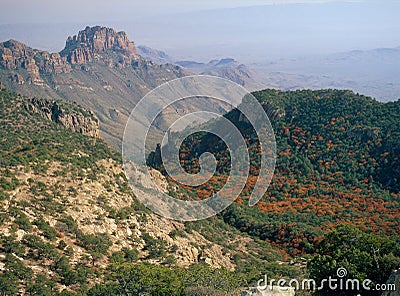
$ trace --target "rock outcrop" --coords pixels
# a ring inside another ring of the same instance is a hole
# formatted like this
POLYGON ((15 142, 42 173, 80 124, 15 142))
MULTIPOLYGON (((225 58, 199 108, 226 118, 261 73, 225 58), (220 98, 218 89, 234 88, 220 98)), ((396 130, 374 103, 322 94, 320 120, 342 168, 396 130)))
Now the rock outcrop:
POLYGON ((135 43, 131 42, 125 32, 117 32, 113 29, 99 26, 94 27, 87 27, 76 35, 68 38, 65 48, 61 53, 61 56, 66 57, 68 62, 72 64, 84 64, 90 62, 99 57, 100 54, 110 50, 121 54, 128 59, 120 61, 125 65, 131 62, 136 55, 135 43))
POLYGON ((32 59, 36 52, 31 48, 20 42, 14 40, 10 40, 5 42, 0 45, 0 65, 7 69, 14 69, 20 67, 26 69, 32 69, 32 59))
POLYGON ((25 107, 27 110, 39 115, 48 120, 54 121, 55 122, 74 132, 77 132, 89 136, 97 138, 99 137, 99 121, 92 112, 83 110, 71 110, 71 108, 65 108, 61 102, 47 100, 41 99, 33 98, 26 101, 25 107))
POLYGON ((23 85, 25 82, 24 78, 21 76, 23 75, 17 74, 13 75, 10 75, 10 79, 15 83, 19 85, 23 85))
POLYGON ((263 290, 253 287, 247 289, 243 291, 242 290, 241 296, 294 296, 295 292, 294 288, 290 288, 288 287, 285 289, 277 286, 273 286, 263 290))
POLYGON ((71 65, 80 64, 85 64, 101 58, 103 62, 111 67, 117 66, 118 68, 122 68, 132 64, 132 62, 136 57, 136 48, 134 43, 130 41, 125 32, 117 32, 113 29, 97 26, 93 27, 87 27, 76 35, 67 39, 65 49, 59 53, 50 53, 43 51, 33 49, 20 42, 14 40, 10 40, 0 44, 0 67, 9 70, 25 69, 28 74, 20 77, 25 79, 16 79, 18 84, 27 83, 41 85, 44 83, 41 74, 53 74, 70 73, 72 69, 71 65), (112 58, 101 56, 101 54, 109 51, 115 54, 112 58), (118 55, 116 60, 115 55, 118 55))
POLYGON ((0 44, 0 66, 9 70, 24 68, 29 73, 30 81, 42 80, 39 75, 53 73, 57 74, 62 73, 69 73, 71 69, 66 60, 66 58, 62 58, 58 53, 49 54, 49 53, 33 49, 20 42, 14 40, 10 40, 0 44))
POLYGON ((70 65, 66 62, 66 59, 61 57, 59 53, 57 53, 39 52, 39 53, 35 55, 36 64, 37 64, 39 68, 41 73, 48 74, 53 73, 55 74, 68 73, 72 70, 71 69, 70 65))

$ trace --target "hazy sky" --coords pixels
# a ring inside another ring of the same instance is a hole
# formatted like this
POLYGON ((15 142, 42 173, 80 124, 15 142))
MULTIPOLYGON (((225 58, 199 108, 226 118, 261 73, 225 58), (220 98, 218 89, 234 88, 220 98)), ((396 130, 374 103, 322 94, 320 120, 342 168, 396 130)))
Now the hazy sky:
MULTIPOLYGON (((344 78, 355 67, 355 77, 370 77, 373 86, 376 81, 381 81, 391 96, 393 92, 389 85, 398 85, 398 80, 394 83, 386 78, 399 78, 398 55, 382 61, 380 53, 397 52, 400 47, 400 0, 220 0, 25 0, 0 0, 0 42, 12 39, 20 41, 31 47, 52 52, 58 52, 64 48, 67 37, 75 35, 87 26, 101 25, 127 32, 131 40, 140 45, 145 45, 164 51, 177 61, 188 60, 207 62, 213 59, 234 58, 254 69, 268 69, 268 71, 287 71, 291 73, 310 74, 316 67, 318 76, 322 73, 327 82, 326 87, 332 87, 331 72, 340 71, 340 79, 345 79, 347 84, 353 85, 350 78, 344 78), (345 61, 352 63, 341 70, 334 69, 342 57, 351 57, 345 61), (353 54, 352 50, 365 50, 366 58, 358 62, 358 54, 353 54), (345 54, 334 55, 334 63, 322 56, 341 52, 345 54), (362 61, 372 60, 377 63, 364 65, 362 61), (368 50, 378 48, 391 48, 395 50, 368 50), (302 60, 312 62, 304 66, 302 60), (296 66, 295 61, 300 61, 300 66, 296 66), (357 62, 361 65, 357 69, 357 62)), ((311 84, 316 81, 312 77, 308 80, 311 84)))
POLYGON ((96 25, 108 26, 128 33, 130 39, 141 45, 147 45, 164 51, 178 59, 189 59, 205 61, 215 58, 233 57, 245 62, 274 57, 288 57, 312 54, 321 54, 359 49, 368 49, 400 46, 400 0, 361 0, 355 1, 293 0, 285 1, 277 0, 97 0, 1 0, 0 19, 0 42, 10 39, 16 39, 36 48, 52 51, 59 51, 64 47, 66 38, 89 26, 96 25))
MULTIPOLYGON (((144 0, 71 0, 67 1, 51 0, 1 0, 0 20, 0 24, 31 23, 45 23, 54 22, 59 23, 107 21, 133 21, 138 18, 151 15, 175 13, 217 8, 246 6, 270 4, 293 3, 329 2, 329 0, 144 0)), ((361 2, 356 0, 354 2, 361 2)))

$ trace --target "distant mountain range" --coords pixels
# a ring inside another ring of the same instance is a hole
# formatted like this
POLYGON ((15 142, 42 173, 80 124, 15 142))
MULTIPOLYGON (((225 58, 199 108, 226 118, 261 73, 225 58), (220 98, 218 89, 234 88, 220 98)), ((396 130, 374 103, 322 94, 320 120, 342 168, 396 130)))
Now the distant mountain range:
POLYGON ((159 64, 174 63, 174 59, 166 53, 164 51, 158 50, 144 45, 140 45, 138 46, 137 47, 137 53, 142 56, 159 64))
POLYGON ((278 88, 289 90, 303 88, 319 89, 322 88, 332 88, 349 89, 375 98, 381 101, 390 101, 400 99, 400 47, 394 48, 381 48, 370 50, 356 50, 340 53, 325 55, 315 55, 289 59, 270 60, 269 62, 249 64, 257 71, 265 73, 269 76, 278 88))
POLYGON ((207 63, 190 60, 180 61, 172 57, 168 53, 143 46, 138 46, 138 52, 148 59, 158 63, 171 63, 176 64, 193 73, 215 75, 232 80, 244 86, 250 90, 257 90, 267 88, 275 88, 284 90, 332 88, 337 89, 349 89, 375 98, 380 101, 392 101, 400 98, 400 47, 390 48, 381 48, 370 50, 356 50, 339 53, 323 55, 310 55, 296 58, 268 59, 264 61, 245 64, 239 62, 232 58, 214 59, 207 63))
POLYGON ((137 51, 140 55, 154 62, 162 64, 169 63, 178 65, 187 70, 195 74, 210 75, 216 76, 228 79, 241 85, 251 91, 262 89, 264 85, 262 82, 263 78, 263 74, 257 72, 232 58, 214 59, 207 63, 204 63, 190 60, 180 61, 172 57, 165 52, 145 46, 138 46, 137 51))
MULTIPOLYGON (((367 51, 353 51, 339 54, 291 59, 285 59, 263 63, 245 65, 231 58, 225 58, 204 63, 190 60, 178 61, 167 53, 144 46, 136 46, 124 32, 117 32, 113 29, 98 26, 86 28, 73 37, 69 37, 63 50, 58 53, 50 53, 32 48, 15 40, 0 43, 0 82, 7 88, 25 95, 73 101, 93 111, 99 119, 102 137, 114 147, 119 147, 127 117, 135 105, 147 92, 169 80, 193 74, 205 74, 223 77, 233 81, 252 91, 267 88, 275 88, 287 90, 300 89, 317 89, 324 88, 349 89, 365 94, 371 95, 382 101, 393 100, 400 97, 400 48, 382 49, 367 51)), ((168 122, 171 118, 163 121, 168 122)))
MULTIPOLYGON (((376 14, 378 7, 392 12, 397 11, 398 3, 387 1, 389 3, 345 3, 276 5, 201 12, 192 14, 170 15, 152 20, 151 24, 141 21, 112 23, 113 27, 122 28, 142 44, 149 46, 137 46, 136 54, 161 65, 183 61, 192 61, 202 64, 214 59, 220 60, 230 57, 247 66, 244 74, 239 69, 232 69, 232 73, 220 73, 225 77, 247 83, 246 87, 251 90, 263 88, 278 88, 283 90, 332 88, 349 89, 375 98, 381 101, 397 100, 400 93, 398 47, 400 41, 392 32, 399 31, 395 29, 382 31, 382 15, 376 14), (327 37, 332 29, 327 23, 327 14, 330 20, 338 18, 341 25, 335 30, 350 31, 354 39, 344 34, 327 37), (360 26, 357 21, 365 22, 368 29, 368 37, 351 30, 360 26), (282 18, 288 19, 287 26, 281 27, 282 18), (360 19, 355 19, 350 16, 355 14, 364 16, 360 19), (370 50, 348 50, 369 48, 377 48, 370 50), (250 72, 251 80, 245 77, 250 72), (379 48, 386 45, 390 48, 379 48), (170 30, 171 26, 177 30, 170 30), (368 18, 373 13, 373 18, 368 18)), ((22 24, 18 25, 0 25, 0 36, 3 41, 11 38, 23 41, 33 47, 53 51, 61 51, 64 38, 86 25, 82 24, 22 24)), ((394 15, 386 24, 398 29, 394 15)), ((189 71, 198 71, 193 68, 189 71)))

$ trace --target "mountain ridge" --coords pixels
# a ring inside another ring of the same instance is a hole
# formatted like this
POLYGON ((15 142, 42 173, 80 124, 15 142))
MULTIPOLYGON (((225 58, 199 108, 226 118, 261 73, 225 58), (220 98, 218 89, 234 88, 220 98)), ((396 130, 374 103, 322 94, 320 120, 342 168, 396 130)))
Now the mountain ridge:
MULTIPOLYGON (((103 138, 116 149, 120 149, 124 128, 131 111, 139 100, 156 87, 168 81, 186 76, 191 75, 195 69, 185 68, 171 63, 159 64, 138 54, 135 43, 130 40, 125 32, 117 32, 111 28, 96 26, 85 28, 72 37, 68 37, 64 49, 58 53, 50 53, 33 49, 22 43, 15 41, 7 41, 0 44, 0 81, 6 88, 28 96, 32 96, 73 101, 95 113, 100 122, 100 133, 103 138)), ((219 61, 211 61, 201 74, 217 76, 225 78, 235 82, 250 90, 260 89, 261 85, 253 79, 253 73, 245 66, 232 59, 223 59, 219 61)), ((175 114, 164 113, 162 122, 167 123, 176 120, 175 114)), ((192 107, 182 104, 176 108, 184 110, 192 107)), ((161 55, 165 58, 164 54, 156 50, 155 55, 161 55)))
POLYGON ((12 40, 0 43, 0 80, 3 86, 24 95, 73 101, 94 112, 100 121, 100 128, 102 137, 115 148, 120 146, 125 123, 133 107, 144 95, 157 86, 167 81, 188 75, 186 71, 178 66, 169 64, 159 65, 136 54, 135 43, 130 41, 126 33, 122 32, 117 32, 113 29, 99 26, 87 27, 76 35, 67 39, 65 48, 59 53, 50 53, 34 49, 20 42, 12 40))

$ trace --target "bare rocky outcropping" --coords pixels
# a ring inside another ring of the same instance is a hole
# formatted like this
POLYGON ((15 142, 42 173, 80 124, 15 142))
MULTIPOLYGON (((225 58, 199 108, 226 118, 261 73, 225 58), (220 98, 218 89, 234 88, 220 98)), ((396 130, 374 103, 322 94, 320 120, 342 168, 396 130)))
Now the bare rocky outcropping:
POLYGON ((79 113, 78 111, 74 112, 63 107, 61 102, 34 98, 26 100, 28 101, 25 104, 25 108, 30 111, 41 116, 46 119, 57 123, 74 132, 77 132, 89 136, 97 138, 99 137, 99 121, 92 112, 83 110, 79 113))
POLYGON ((294 296, 296 291, 292 288, 288 288, 286 289, 276 286, 273 287, 269 287, 266 289, 262 290, 255 287, 252 287, 242 291, 241 296, 294 296))
POLYGON ((0 44, 0 67, 10 70, 25 69, 29 75, 28 82, 33 83, 44 83, 39 74, 54 74, 69 73, 72 69, 71 65, 88 63, 100 58, 102 53, 109 51, 109 50, 120 55, 118 62, 118 67, 124 67, 132 64, 132 62, 136 57, 136 48, 134 43, 130 41, 125 32, 117 32, 113 29, 99 26, 87 27, 76 35, 67 39, 65 48, 59 53, 50 53, 30 48, 24 44, 15 40, 10 40, 0 44))
POLYGON ((0 79, 5 88, 29 97, 37 97, 51 99, 73 101, 87 109, 94 111, 101 123, 102 137, 112 146, 119 149, 125 124, 130 111, 141 98, 153 88, 166 82, 188 74, 177 65, 159 65, 143 58, 136 53, 136 47, 125 32, 118 32, 114 29, 98 26, 85 28, 66 41, 65 47, 60 53, 51 53, 31 48, 23 43, 13 40, 0 43, 0 79))
POLYGON ((11 70, 22 68, 26 70, 29 73, 31 82, 42 80, 39 74, 44 74, 55 73, 53 74, 68 73, 71 71, 71 67, 67 62, 66 58, 62 58, 59 53, 48 53, 33 49, 20 42, 13 40, 8 41, 0 44, 0 66, 6 69, 11 70))
POLYGON ((72 64, 84 64, 92 61, 97 58, 99 54, 103 53, 109 50, 122 54, 127 59, 121 59, 121 63, 124 66, 131 63, 136 56, 136 48, 134 43, 130 41, 126 33, 121 31, 117 33, 114 29, 97 26, 93 27, 87 27, 76 35, 72 37, 70 36, 66 42, 65 49, 61 52, 61 56, 66 57, 68 62, 72 64))

